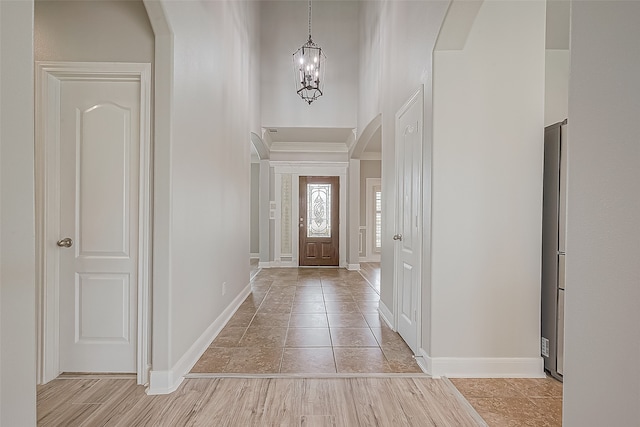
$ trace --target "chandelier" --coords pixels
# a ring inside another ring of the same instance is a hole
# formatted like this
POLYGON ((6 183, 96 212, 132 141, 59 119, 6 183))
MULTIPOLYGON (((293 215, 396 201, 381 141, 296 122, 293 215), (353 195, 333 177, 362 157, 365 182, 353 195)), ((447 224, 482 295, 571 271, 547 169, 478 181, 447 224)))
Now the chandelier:
POLYGON ((311 19, 312 13, 311 0, 309 0, 308 17, 308 28, 309 30, 308 41, 293 54, 293 62, 296 85, 296 91, 303 100, 310 104, 323 94, 326 56, 322 51, 322 48, 313 42, 311 34, 311 19))

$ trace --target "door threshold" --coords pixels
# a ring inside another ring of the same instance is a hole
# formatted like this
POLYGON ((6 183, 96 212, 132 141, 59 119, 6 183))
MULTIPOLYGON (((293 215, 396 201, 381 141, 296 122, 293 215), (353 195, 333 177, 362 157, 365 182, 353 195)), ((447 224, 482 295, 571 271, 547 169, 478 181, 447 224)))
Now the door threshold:
POLYGON ((326 373, 328 374, 315 373, 281 374, 283 373, 263 374, 224 373, 189 373, 184 376, 185 379, 220 378, 241 378, 250 379, 257 378, 280 379, 337 379, 360 378, 432 378, 431 375, 424 373, 326 373))
POLYGON ((336 266, 298 266, 295 268, 308 269, 319 269, 317 268, 324 269, 335 269, 344 268, 346 267, 336 266))

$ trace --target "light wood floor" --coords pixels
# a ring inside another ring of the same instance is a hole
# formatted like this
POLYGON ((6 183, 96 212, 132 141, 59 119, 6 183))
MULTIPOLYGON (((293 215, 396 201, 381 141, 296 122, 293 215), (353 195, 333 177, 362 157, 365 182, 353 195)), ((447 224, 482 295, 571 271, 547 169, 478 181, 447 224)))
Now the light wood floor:
POLYGON ((340 379, 244 378, 186 379, 177 391, 170 395, 147 396, 141 386, 135 386, 135 380, 103 377, 82 379, 58 379, 38 388, 38 426, 276 426, 425 426, 456 427, 485 425, 462 399, 456 395, 457 391, 448 381, 425 378, 347 378, 340 379))

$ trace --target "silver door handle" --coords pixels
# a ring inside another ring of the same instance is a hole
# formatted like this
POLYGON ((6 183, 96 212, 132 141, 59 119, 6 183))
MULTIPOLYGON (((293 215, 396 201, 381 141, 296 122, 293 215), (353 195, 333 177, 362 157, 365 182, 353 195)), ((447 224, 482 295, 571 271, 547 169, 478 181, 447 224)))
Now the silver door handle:
POLYGON ((403 241, 402 240, 403 237, 402 234, 397 234, 393 236, 393 240, 403 241))
POLYGON ((67 237, 68 238, 64 238, 58 241, 57 242, 57 246, 62 247, 68 248, 72 246, 73 244, 73 243, 72 239, 67 237))

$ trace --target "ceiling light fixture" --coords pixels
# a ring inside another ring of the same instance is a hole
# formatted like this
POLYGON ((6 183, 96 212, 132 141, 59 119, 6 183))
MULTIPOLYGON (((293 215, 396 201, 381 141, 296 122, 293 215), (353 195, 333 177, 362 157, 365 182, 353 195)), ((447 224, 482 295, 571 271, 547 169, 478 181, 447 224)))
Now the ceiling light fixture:
POLYGON ((309 0, 308 17, 308 28, 309 30, 308 41, 293 54, 293 64, 296 83, 296 92, 300 95, 303 100, 310 104, 323 94, 324 88, 324 78, 326 57, 321 48, 313 42, 311 34, 312 12, 311 0, 309 0))

